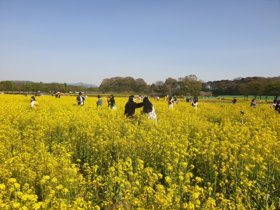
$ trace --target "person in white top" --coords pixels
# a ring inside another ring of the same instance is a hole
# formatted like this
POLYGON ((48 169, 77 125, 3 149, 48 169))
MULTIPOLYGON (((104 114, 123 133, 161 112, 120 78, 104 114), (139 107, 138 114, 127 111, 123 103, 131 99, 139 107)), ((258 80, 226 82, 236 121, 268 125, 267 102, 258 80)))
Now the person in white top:
POLYGON ((147 114, 148 119, 152 119, 155 120, 156 124, 157 122, 157 117, 155 112, 154 105, 149 101, 148 97, 145 97, 143 100, 143 109, 142 114, 147 114))
POLYGON ((274 111, 277 104, 277 100, 274 100, 270 107, 270 109, 271 107, 274 111))
POLYGON ((35 97, 31 97, 31 100, 29 105, 32 109, 35 103, 35 97))
POLYGON ((169 109, 172 109, 173 107, 173 98, 171 97, 169 97, 168 101, 168 105, 169 109))
POLYGON ((196 108, 198 107, 198 100, 196 98, 192 101, 191 105, 196 108))
POLYGON ((39 105, 34 96, 32 96, 31 99, 29 106, 32 108, 30 109, 35 109, 36 110, 38 106, 39 105))
POLYGON ((83 106, 84 104, 84 102, 85 98, 83 97, 81 92, 79 92, 79 96, 77 98, 78 105, 83 106))

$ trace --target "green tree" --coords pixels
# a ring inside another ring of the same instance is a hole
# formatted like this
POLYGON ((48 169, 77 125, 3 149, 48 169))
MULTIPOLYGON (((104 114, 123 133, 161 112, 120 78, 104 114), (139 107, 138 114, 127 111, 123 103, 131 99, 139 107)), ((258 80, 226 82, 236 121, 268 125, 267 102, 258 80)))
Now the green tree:
POLYGON ((49 85, 45 85, 42 87, 42 91, 48 93, 50 92, 50 86, 49 85))
POLYGON ((134 91, 138 91, 141 92, 146 90, 147 86, 147 83, 143 80, 145 79, 139 78, 135 80, 135 86, 134 91))
POLYGON ((33 91, 32 86, 29 82, 28 84, 25 84, 25 90, 28 91, 33 91))
POLYGON ((242 85, 241 83, 238 90, 240 94, 244 95, 244 99, 245 101, 245 96, 247 96, 247 101, 248 99, 248 97, 250 93, 250 91, 247 84, 243 83, 242 85))
POLYGON ((33 87, 33 91, 38 92, 38 91, 42 91, 42 83, 34 83, 32 85, 33 87))
POLYGON ((57 83, 52 83, 51 82, 50 87, 51 92, 55 92, 54 93, 58 92, 59 88, 59 84, 57 83))
POLYGON ((190 75, 188 76, 179 78, 179 80, 180 92, 184 95, 185 95, 189 92, 192 96, 197 95, 199 95, 202 85, 201 84, 202 82, 197 79, 196 75, 190 75))
POLYGON ((100 89, 102 92, 103 93, 110 91, 111 87, 110 83, 110 79, 108 78, 105 79, 104 78, 100 86, 100 89))
POLYGON ((19 89, 19 87, 15 85, 13 85, 11 90, 14 91, 18 91, 19 89))
POLYGON ((3 86, 5 91, 12 91, 13 87, 13 83, 10 81, 3 81, 3 86))
POLYGON ((164 83, 164 86, 165 94, 170 95, 174 94, 178 89, 178 83, 176 79, 171 78, 167 78, 164 83))
POLYGON ((0 90, 4 91, 2 90, 4 90, 4 85, 1 81, 0 84, 0 90))
POLYGON ((155 94, 156 89, 157 91, 157 87, 153 82, 152 85, 151 84, 148 88, 148 93, 152 95, 153 97, 155 94))
POLYGON ((160 91, 164 90, 164 82, 162 81, 157 81, 155 84, 160 91))
POLYGON ((280 94, 280 81, 273 81, 266 83, 264 90, 265 88, 265 92, 266 92, 270 95, 271 95, 275 96, 275 100, 277 100, 277 99, 280 94))
POLYGON ((260 96, 260 98, 264 91, 264 84, 261 82, 251 82, 253 83, 249 83, 247 86, 247 87, 249 90, 250 95, 254 95, 255 99, 256 99, 257 96, 260 96))

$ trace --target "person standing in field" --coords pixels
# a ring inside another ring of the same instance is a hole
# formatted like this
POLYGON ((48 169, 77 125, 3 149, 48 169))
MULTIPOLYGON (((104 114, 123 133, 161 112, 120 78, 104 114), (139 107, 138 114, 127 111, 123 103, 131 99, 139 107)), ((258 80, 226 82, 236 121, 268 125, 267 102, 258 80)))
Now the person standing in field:
POLYGON ((109 107, 112 109, 116 109, 114 96, 112 94, 110 97, 110 103, 109 107))
POLYGON ((132 94, 129 98, 129 100, 126 104, 125 106, 125 110, 124 115, 126 115, 126 117, 133 117, 134 112, 135 114, 135 109, 138 108, 142 107, 143 105, 143 103, 136 103, 136 99, 132 94))
POLYGON ((32 95, 31 100, 29 105, 31 109, 37 110, 37 109, 39 105, 39 104, 36 100, 34 96, 33 97, 32 95))
POLYGON ((169 97, 168 104, 169 109, 172 109, 173 107, 173 98, 171 97, 169 97))
POLYGON ((176 97, 174 97, 174 104, 178 105, 178 102, 176 97))
POLYGON ((278 111, 280 115, 280 100, 278 100, 276 106, 275 107, 275 111, 278 111))
POLYGON ((275 108, 277 104, 277 100, 274 100, 272 104, 270 106, 271 109, 275 110, 275 108))
POLYGON ((257 105, 256 103, 256 99, 252 99, 251 106, 251 107, 255 109, 257 105))
POLYGON ((156 121, 157 123, 157 117, 155 112, 154 105, 149 101, 148 97, 145 97, 143 100, 143 109, 142 113, 145 114, 147 113, 148 115, 148 119, 152 119, 156 121))
POLYGON ((77 96, 77 99, 78 105, 83 106, 84 104, 84 99, 85 101, 84 95, 83 97, 81 92, 79 92, 79 96, 77 96))
POLYGON ((232 101, 233 104, 236 104, 237 100, 235 96, 234 99, 232 101))
POLYGON ((198 100, 199 99, 195 98, 194 99, 191 103, 192 106, 196 108, 198 107, 198 100))
POLYGON ((102 106, 103 102, 101 96, 100 95, 96 96, 98 97, 97 106, 102 106))

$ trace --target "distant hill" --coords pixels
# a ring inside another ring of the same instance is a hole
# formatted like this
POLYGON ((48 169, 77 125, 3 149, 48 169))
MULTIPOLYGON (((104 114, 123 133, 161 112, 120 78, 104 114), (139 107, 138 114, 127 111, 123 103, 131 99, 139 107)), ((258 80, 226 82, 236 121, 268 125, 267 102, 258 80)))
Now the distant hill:
POLYGON ((67 83, 67 85, 74 86, 82 86, 87 88, 92 87, 99 87, 93 84, 88 84, 80 82, 77 83, 67 83))
MULTIPOLYGON (((81 82, 77 82, 79 83, 67 83, 67 85, 72 86, 82 86, 87 88, 92 87, 99 87, 96 85, 92 84, 88 84, 81 82)), ((36 83, 32 81, 18 80, 8 80, 11 81, 13 83, 15 83, 22 82, 26 84, 31 83, 36 83)))
POLYGON ((13 83, 21 82, 26 83, 35 83, 31 81, 27 81, 17 80, 8 80, 11 81, 13 83))

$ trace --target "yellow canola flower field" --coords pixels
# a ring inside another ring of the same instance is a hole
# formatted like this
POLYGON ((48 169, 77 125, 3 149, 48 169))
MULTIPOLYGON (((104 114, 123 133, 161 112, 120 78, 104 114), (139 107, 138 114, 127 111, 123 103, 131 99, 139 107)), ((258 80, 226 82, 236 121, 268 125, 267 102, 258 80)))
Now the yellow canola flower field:
POLYGON ((141 108, 136 110, 135 119, 125 119, 124 114, 124 106, 127 101, 123 98, 116 98, 117 110, 108 109, 106 98, 103 98, 103 107, 96 107, 97 98, 87 98, 83 107, 78 107, 75 97, 63 97, 59 99, 49 96, 37 97, 39 105, 37 110, 31 110, 28 105, 30 101, 29 97, 22 96, 0 95, 0 209, 106 209, 229 209, 279 209, 280 189, 280 115, 269 108, 269 105, 261 105, 254 109, 250 108, 250 103, 224 104, 200 102, 197 110, 185 102, 181 102, 169 110, 167 102, 150 100, 154 105, 158 120, 157 124, 140 114, 141 108), (242 127, 240 111, 245 111, 242 127))

